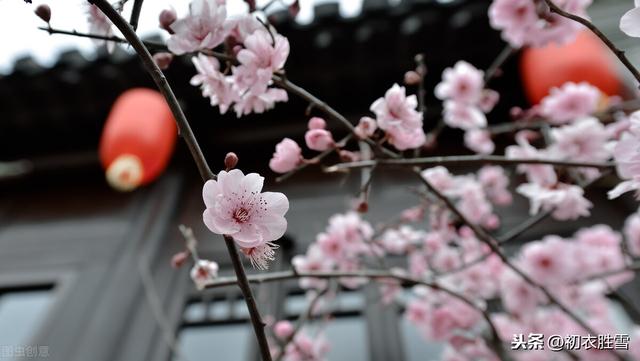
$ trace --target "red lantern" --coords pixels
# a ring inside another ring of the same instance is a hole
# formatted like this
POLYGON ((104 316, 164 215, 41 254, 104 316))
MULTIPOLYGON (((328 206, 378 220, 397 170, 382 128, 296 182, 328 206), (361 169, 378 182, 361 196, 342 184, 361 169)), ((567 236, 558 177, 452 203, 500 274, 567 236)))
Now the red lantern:
POLYGON ((177 134, 177 130, 171 111, 162 95, 156 91, 148 89, 138 88, 129 90, 120 95, 114 104, 104 127, 100 143, 99 152, 101 162, 106 172, 106 177, 110 185, 119 191, 130 191, 141 185, 148 184, 159 176, 167 166, 173 151, 177 134))
POLYGON ((553 44, 540 48, 528 48, 523 51, 520 66, 522 79, 525 92, 531 104, 538 104, 549 92, 551 88, 560 86, 567 82, 587 82, 598 88, 607 95, 621 95, 623 90, 623 84, 616 71, 616 63, 609 51, 599 38, 586 30, 579 33, 574 42, 560 46, 553 44))

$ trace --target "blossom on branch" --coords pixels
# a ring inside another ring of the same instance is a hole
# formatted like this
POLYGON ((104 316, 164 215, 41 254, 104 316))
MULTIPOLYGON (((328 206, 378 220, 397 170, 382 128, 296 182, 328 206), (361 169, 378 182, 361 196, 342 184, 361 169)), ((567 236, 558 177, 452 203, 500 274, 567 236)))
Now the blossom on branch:
POLYGON ((303 157, 302 159, 301 149, 295 141, 289 138, 284 138, 281 142, 276 145, 276 150, 269 163, 269 167, 276 173, 286 173, 294 169, 302 163, 303 157))
MULTIPOLYGON (((551 12, 549 8, 544 1, 528 0, 493 0, 489 10, 489 18, 491 26, 500 31, 504 40, 514 47, 519 48, 525 46, 541 47, 551 43, 564 44, 573 40, 582 28, 581 24, 551 12)), ((593 0, 554 0, 555 4, 567 12, 583 17, 587 17, 586 10, 593 0)))
MULTIPOLYGON (((282 237, 287 227, 287 222, 284 216, 289 208, 289 203, 287 198, 284 194, 275 192, 262 192, 264 178, 255 173, 244 175, 242 171, 235 169, 228 172, 222 170, 218 175, 217 180, 210 180, 205 183, 203 190, 203 197, 206 208, 203 214, 203 220, 208 229, 214 233, 227 235, 232 237, 236 243, 248 253, 247 249, 264 246, 282 237)), ((269 255, 269 252, 261 251, 262 255, 269 255)))
POLYGON ((640 112, 636 112, 631 115, 631 125, 628 131, 622 133, 619 140, 615 145, 613 152, 614 159, 616 164, 616 169, 619 177, 624 180, 608 193, 610 199, 619 197, 622 194, 631 191, 636 191, 636 196, 640 190, 640 112))
POLYGON ((230 32, 229 22, 226 22, 227 18, 226 6, 218 0, 193 0, 189 7, 189 15, 174 22, 169 26, 174 33, 166 43, 170 51, 177 55, 181 55, 190 52, 206 49, 211 49, 221 44, 230 32))
POLYGON ((217 278, 219 266, 216 262, 200 259, 196 263, 190 271, 190 275, 196 286, 199 291, 203 289, 217 278))
POLYGON ((540 112, 545 117, 549 119, 550 123, 555 125, 567 123, 579 118, 590 115, 597 110, 601 97, 601 93, 599 89, 585 82, 578 83, 568 82, 561 86, 552 88, 549 95, 542 99, 540 112))
POLYGON ((589 216, 593 204, 584 197, 584 190, 578 186, 569 184, 559 183, 552 188, 548 188, 535 183, 526 183, 517 187, 516 191, 530 199, 530 212, 532 215, 537 214, 540 210, 547 211, 552 211, 553 218, 560 220, 574 220, 582 216, 589 216))
POLYGON ((378 127, 386 132, 389 137, 389 142, 399 150, 403 150, 417 148, 423 145, 426 139, 423 128, 423 114, 417 111, 418 101, 416 95, 411 95, 407 96, 405 88, 395 84, 386 92, 384 97, 378 99, 370 106, 370 110, 375 114, 378 127))

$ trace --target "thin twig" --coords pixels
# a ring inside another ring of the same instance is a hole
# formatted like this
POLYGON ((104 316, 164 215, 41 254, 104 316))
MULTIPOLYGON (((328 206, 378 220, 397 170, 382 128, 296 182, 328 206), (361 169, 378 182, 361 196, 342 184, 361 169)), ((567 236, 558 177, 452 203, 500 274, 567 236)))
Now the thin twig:
POLYGON ((514 48, 507 44, 494 60, 490 66, 485 72, 484 79, 485 85, 487 84, 497 76, 498 76, 502 66, 514 55, 516 54, 518 50, 514 48))
POLYGON ((329 173, 349 169, 353 169, 366 168, 376 166, 418 166, 453 165, 476 165, 486 163, 506 165, 533 164, 545 164, 562 167, 579 167, 605 169, 610 169, 615 167, 615 163, 611 162, 583 162, 563 160, 549 159, 517 158, 507 158, 503 156, 479 155, 463 155, 459 156, 447 156, 416 158, 383 159, 358 161, 358 162, 341 163, 328 167, 326 167, 324 171, 329 173))
POLYGON ((317 164, 332 153, 340 148, 345 146, 348 141, 353 137, 353 134, 349 134, 336 143, 336 147, 331 148, 324 151, 319 154, 313 158, 304 162, 297 167, 290 171, 276 178, 276 182, 281 182, 289 178, 311 165, 317 164))
POLYGON ((601 31, 591 22, 584 18, 565 11, 559 7, 551 0, 544 0, 549 7, 551 12, 558 14, 558 15, 577 22, 585 26, 593 33, 600 38, 603 42, 614 54, 632 74, 636 80, 640 83, 640 73, 636 67, 629 61, 624 51, 616 47, 616 45, 601 31))

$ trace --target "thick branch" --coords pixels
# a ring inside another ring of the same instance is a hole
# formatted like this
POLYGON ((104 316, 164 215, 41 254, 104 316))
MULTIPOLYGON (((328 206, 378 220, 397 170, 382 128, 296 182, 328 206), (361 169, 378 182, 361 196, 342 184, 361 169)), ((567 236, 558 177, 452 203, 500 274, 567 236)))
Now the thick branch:
MULTIPOLYGON (((134 49, 142 61, 145 68, 150 74, 157 86, 161 91, 169 105, 175 118, 181 133, 197 165, 203 180, 215 179, 215 176, 210 169, 195 137, 183 112, 164 75, 153 60, 150 53, 129 24, 106 0, 89 0, 89 2, 97 6, 113 23, 121 32, 134 49)), ((238 279, 237 283, 243 293, 250 315, 263 360, 272 361, 264 329, 264 325, 251 290, 248 284, 242 263, 237 252, 233 239, 225 235, 225 241, 238 279)))
POLYGON ((137 30, 138 23, 141 12, 143 1, 144 0, 134 0, 134 2, 130 19, 130 23, 131 27, 135 30, 137 30))
POLYGON ((640 83, 640 73, 636 67, 629 61, 623 50, 618 49, 614 43, 592 23, 588 20, 584 18, 565 11, 559 7, 551 0, 544 0, 552 12, 571 20, 578 22, 586 27, 603 41, 604 43, 633 75, 636 80, 640 83))

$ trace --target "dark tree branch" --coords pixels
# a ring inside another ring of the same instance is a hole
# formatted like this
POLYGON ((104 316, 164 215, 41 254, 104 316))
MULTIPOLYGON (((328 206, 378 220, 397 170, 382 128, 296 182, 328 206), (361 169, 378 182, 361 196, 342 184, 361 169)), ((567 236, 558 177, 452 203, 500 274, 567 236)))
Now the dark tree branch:
MULTIPOLYGON (((130 25, 106 0, 89 0, 89 2, 97 6, 112 22, 121 32, 137 53, 145 68, 150 74, 167 101, 175 118, 181 133, 197 165, 203 180, 215 179, 215 175, 210 169, 185 116, 171 88, 162 72, 155 63, 148 50, 130 25)), ((225 235, 224 237, 237 278, 237 284, 243 293, 250 315, 251 320, 260 349, 261 354, 264 361, 271 361, 271 356, 264 329, 264 325, 251 290, 248 284, 245 272, 232 237, 225 235)))
POLYGON ((359 162, 341 163, 325 168, 325 172, 333 172, 341 170, 372 167, 377 165, 386 166, 417 166, 452 165, 477 165, 485 163, 507 165, 532 164, 545 164, 562 167, 580 167, 604 169, 610 169, 615 167, 615 163, 611 162, 582 162, 547 159, 509 158, 502 156, 480 155, 463 155, 461 156, 453 156, 414 158, 382 159, 357 161, 359 162))
POLYGON ((134 2, 130 19, 129 23, 134 30, 134 31, 137 30, 138 23, 143 3, 143 0, 134 0, 134 2))

